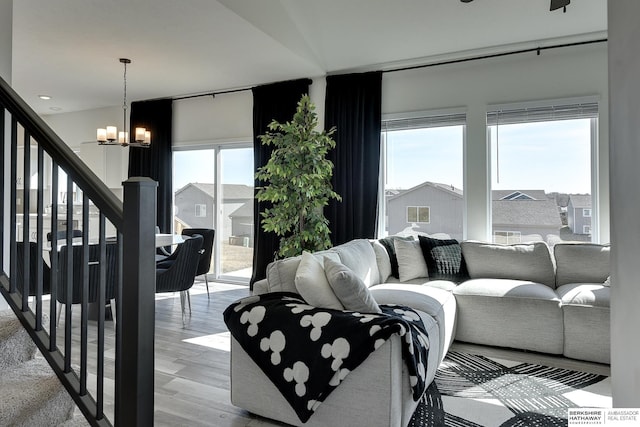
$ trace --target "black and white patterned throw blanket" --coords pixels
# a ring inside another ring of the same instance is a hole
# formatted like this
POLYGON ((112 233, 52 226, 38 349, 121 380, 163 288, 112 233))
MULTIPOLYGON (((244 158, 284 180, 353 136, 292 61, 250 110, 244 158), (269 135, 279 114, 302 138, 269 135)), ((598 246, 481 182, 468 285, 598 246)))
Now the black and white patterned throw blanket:
POLYGON ((418 400, 426 389, 425 379, 428 350, 428 336, 419 315, 409 307, 392 305, 381 305, 382 314, 373 314, 317 308, 309 305, 298 295, 293 293, 278 292, 243 298, 230 305, 224 312, 225 323, 233 336, 279 390, 295 411, 302 422, 306 422, 320 404, 344 379, 354 369, 395 333, 402 337, 402 352, 410 376, 414 400, 418 400))

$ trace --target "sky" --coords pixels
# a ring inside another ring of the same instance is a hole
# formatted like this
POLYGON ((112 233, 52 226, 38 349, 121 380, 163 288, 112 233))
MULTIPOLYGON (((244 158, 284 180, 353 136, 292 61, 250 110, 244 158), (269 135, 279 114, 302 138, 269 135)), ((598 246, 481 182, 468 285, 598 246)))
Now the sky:
MULTIPOLYGON (((543 189, 548 193, 553 191, 576 194, 591 194, 590 131, 590 119, 551 121, 550 122, 507 125, 501 125, 496 134, 495 125, 491 130, 492 189, 543 189)), ((387 133, 387 143, 386 188, 406 189, 427 181, 443 183, 463 189, 463 126, 449 126, 436 128, 396 131, 387 133)), ((178 189, 190 182, 211 183, 215 181, 215 151, 211 149, 174 152, 174 188, 178 189)), ((251 148, 221 149, 223 183, 253 185, 253 154, 251 148)))
MULTIPOLYGON (((215 151, 211 149, 204 150, 174 151, 174 170, 173 185, 176 190, 191 182, 208 183, 215 183, 215 151)), ((239 148, 235 149, 221 149, 222 163, 222 183, 229 184, 241 184, 252 186, 254 181, 253 170, 253 152, 252 148, 239 148)))
MULTIPOLYGON (((591 193, 591 169, 590 156, 591 148, 589 119, 582 119, 500 126, 496 136, 495 125, 491 131, 491 165, 493 189, 542 189, 547 192, 582 193, 591 193)), ((387 136, 387 188, 407 189, 426 181, 444 183, 463 189, 463 126, 458 126, 390 132, 387 136)))

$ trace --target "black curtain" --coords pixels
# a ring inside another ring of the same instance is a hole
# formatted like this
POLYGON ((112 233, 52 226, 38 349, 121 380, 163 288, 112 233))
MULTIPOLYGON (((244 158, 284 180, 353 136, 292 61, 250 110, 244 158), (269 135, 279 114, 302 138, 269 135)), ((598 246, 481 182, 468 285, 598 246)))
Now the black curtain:
POLYGON ((325 128, 337 127, 334 136, 337 147, 328 154, 335 166, 332 179, 333 189, 342 197, 342 201, 331 200, 325 211, 331 232, 332 244, 337 245, 356 238, 375 238, 380 160, 381 110, 381 71, 368 73, 327 76, 325 111, 325 128))
POLYGON ((158 182, 157 197, 157 214, 156 225, 160 227, 161 232, 166 233, 172 232, 172 206, 173 202, 172 190, 172 99, 161 99, 161 100, 132 102, 131 106, 129 135, 135 135, 135 127, 144 127, 151 132, 151 144, 149 148, 143 148, 133 147, 129 149, 129 161, 128 176, 143 176, 148 177, 158 182))
MULTIPOLYGON (((253 88, 253 124, 254 146, 254 171, 265 165, 271 156, 272 147, 262 145, 258 137, 266 132, 268 124, 273 120, 280 122, 290 121, 295 113, 298 102, 303 94, 307 94, 311 79, 301 79, 299 80, 289 81, 260 86, 253 88)), ((263 202, 259 202, 254 197, 254 238, 253 271, 251 281, 251 289, 255 282, 266 277, 266 268, 269 263, 274 260, 274 255, 279 248, 279 238, 273 233, 264 232, 261 226, 262 217, 260 213, 268 206, 263 202)), ((255 185, 256 191, 263 184, 256 180, 255 185)))

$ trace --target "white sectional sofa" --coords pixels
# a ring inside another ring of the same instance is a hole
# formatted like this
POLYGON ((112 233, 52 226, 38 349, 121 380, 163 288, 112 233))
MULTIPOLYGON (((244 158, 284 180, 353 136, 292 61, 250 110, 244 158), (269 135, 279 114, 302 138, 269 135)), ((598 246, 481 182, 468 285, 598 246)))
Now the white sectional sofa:
MULTIPOLYGON (((338 254, 340 261, 349 268, 366 284, 377 303, 408 305, 419 313, 429 333, 429 351, 427 378, 430 382, 454 339, 473 343, 536 351, 609 364, 609 287, 604 283, 609 275, 609 245, 560 243, 552 249, 542 242, 509 246, 470 241, 430 240, 453 243, 444 250, 439 246, 424 248, 419 240, 388 238, 383 241, 355 240, 313 255, 338 254)), ((231 361, 231 400, 235 405, 254 413, 294 425, 317 426, 339 425, 406 426, 417 405, 411 397, 408 375, 402 357, 398 337, 394 337, 373 353, 334 390, 307 423, 303 424, 272 384, 236 341, 232 338, 231 361)), ((268 266, 266 279, 254 284, 254 294, 282 291, 296 292, 295 279, 301 256, 277 261, 268 266)))

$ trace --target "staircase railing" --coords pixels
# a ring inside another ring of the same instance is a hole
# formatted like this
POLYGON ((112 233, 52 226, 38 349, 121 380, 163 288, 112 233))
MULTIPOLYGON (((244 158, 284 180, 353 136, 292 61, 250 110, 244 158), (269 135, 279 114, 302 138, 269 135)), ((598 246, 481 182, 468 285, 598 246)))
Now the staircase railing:
POLYGON ((153 426, 155 248, 155 220, 157 183, 146 178, 131 178, 124 182, 124 203, 120 201, 106 186, 4 80, 0 78, 0 164, 4 165, 0 179, 1 204, 0 217, 0 291, 90 424, 96 426, 153 426), (113 328, 107 327, 107 298, 115 297, 113 328), (59 311, 64 310, 63 325, 59 325, 59 311))

